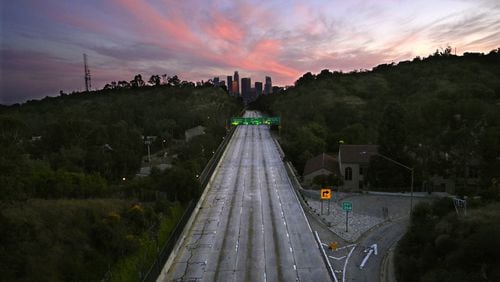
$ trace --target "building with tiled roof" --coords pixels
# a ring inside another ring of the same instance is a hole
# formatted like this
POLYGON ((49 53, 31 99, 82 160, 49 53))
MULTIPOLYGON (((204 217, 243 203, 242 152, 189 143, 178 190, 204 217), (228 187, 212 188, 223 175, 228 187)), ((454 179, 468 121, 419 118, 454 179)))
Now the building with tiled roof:
POLYGON ((314 178, 319 175, 339 174, 338 163, 337 158, 327 154, 323 153, 308 160, 304 168, 303 177, 303 183, 306 185, 311 185, 314 178))

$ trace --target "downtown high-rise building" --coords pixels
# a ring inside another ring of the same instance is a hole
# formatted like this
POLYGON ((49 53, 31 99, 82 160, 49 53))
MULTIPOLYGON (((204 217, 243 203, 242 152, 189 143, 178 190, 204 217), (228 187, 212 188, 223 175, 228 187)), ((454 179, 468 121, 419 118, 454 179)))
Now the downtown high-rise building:
POLYGON ((227 76, 227 84, 228 94, 232 96, 233 95, 232 88, 232 76, 227 76))
POLYGON ((239 86, 239 76, 238 71, 235 71, 234 73, 232 85, 232 89, 233 95, 238 96, 240 95, 239 86))
POLYGON ((250 100, 251 90, 251 78, 242 78, 241 81, 241 94, 245 102, 250 100))
POLYGON ((264 94, 268 95, 272 93, 272 82, 271 77, 267 76, 266 75, 265 79, 264 94))
POLYGON ((255 94, 257 97, 261 95, 262 95, 263 87, 263 83, 261 82, 255 82, 255 94))

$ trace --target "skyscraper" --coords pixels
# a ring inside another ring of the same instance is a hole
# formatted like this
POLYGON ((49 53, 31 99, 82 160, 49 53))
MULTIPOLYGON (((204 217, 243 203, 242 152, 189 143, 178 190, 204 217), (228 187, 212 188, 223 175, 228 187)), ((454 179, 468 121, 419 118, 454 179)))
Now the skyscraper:
POLYGON ((238 71, 235 71, 233 78, 234 77, 233 83, 234 82, 236 82, 236 86, 234 87, 233 88, 233 93, 236 97, 237 96, 240 94, 239 87, 239 76, 238 71))
POLYGON ((262 82, 255 82, 255 92, 256 96, 258 96, 262 95, 263 87, 263 86, 262 82))
POLYGON ((268 95, 272 93, 272 82, 271 77, 267 76, 265 78, 265 85, 264 92, 267 96, 268 95))
POLYGON ((233 96, 231 95, 233 95, 232 88, 232 76, 227 76, 227 86, 229 95, 233 96))
POLYGON ((241 94, 243 98, 243 101, 247 103, 250 102, 251 98, 251 79, 249 78, 242 78, 241 81, 241 94))
POLYGON ((231 90, 232 92, 235 97, 238 97, 239 95, 238 91, 239 87, 238 81, 234 80, 232 81, 231 90))

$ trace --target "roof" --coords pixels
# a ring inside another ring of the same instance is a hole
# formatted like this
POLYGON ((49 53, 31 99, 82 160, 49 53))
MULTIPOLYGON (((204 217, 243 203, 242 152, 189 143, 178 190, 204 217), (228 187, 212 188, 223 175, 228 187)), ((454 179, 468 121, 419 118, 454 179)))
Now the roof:
POLYGON ((339 158, 342 163, 351 163, 368 164, 370 161, 370 157, 378 153, 378 145, 340 145, 339 150, 339 158))
POLYGON ((199 125, 199 126, 194 127, 189 129, 185 131, 185 135, 186 141, 188 141, 192 138, 196 136, 205 134, 205 127, 199 125))
POLYGON ((307 161, 305 166, 304 168, 304 172, 303 174, 304 176, 319 170, 324 169, 328 170, 332 172, 338 171, 338 165, 337 158, 333 156, 323 153, 319 155, 312 158, 307 161))

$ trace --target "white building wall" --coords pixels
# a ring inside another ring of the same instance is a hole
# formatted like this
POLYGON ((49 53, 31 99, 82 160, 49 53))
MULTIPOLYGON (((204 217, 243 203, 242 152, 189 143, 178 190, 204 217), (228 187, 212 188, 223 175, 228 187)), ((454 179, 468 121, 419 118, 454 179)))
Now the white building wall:
POLYGON ((363 177, 362 175, 360 180, 359 170, 359 164, 351 163, 342 163, 342 172, 341 170, 342 178, 344 183, 343 186, 345 189, 354 190, 358 190, 360 181, 361 179, 362 181, 363 177), (345 174, 346 168, 349 168, 349 166, 352 170, 352 179, 350 180, 346 180, 345 178, 345 174))

